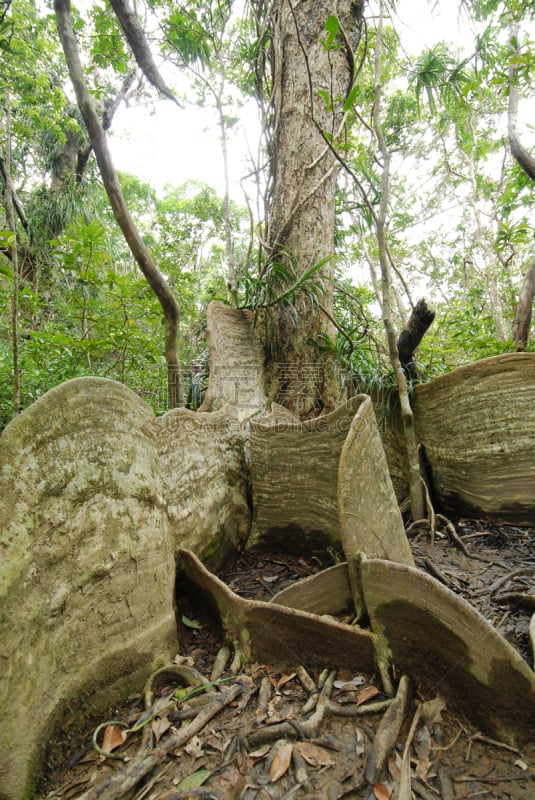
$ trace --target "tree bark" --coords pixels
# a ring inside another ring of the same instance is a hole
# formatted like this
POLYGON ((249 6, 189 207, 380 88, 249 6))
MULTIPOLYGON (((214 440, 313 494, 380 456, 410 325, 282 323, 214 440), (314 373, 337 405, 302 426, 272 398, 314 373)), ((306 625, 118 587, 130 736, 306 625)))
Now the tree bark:
POLYGON ((28 220, 22 203, 11 181, 11 176, 8 177, 6 167, 6 158, 0 153, 0 173, 6 184, 9 180, 11 186, 12 200, 13 206, 24 229, 27 230, 28 226, 28 220))
MULTIPOLYGON (((508 114, 508 137, 511 154, 531 180, 535 182, 535 160, 522 145, 517 132, 519 93, 517 79, 517 67, 511 58, 508 71, 509 91, 508 114)), ((527 347, 529 340, 532 315, 533 299, 535 295, 535 260, 532 261, 524 278, 513 324, 513 343, 520 352, 527 347)), ((518 23, 511 23, 509 40, 514 55, 517 50, 515 44, 519 31, 518 23)))
POLYGON ((513 345, 516 346, 517 351, 522 351, 526 349, 530 339, 530 331, 532 318, 533 302, 535 295, 535 259, 533 259, 524 278, 518 302, 515 316, 513 324, 513 345))
POLYGON ((20 395, 19 343, 18 317, 19 313, 19 266, 16 234, 17 236, 14 208, 13 190, 11 178, 11 112, 10 95, 8 90, 6 97, 6 118, 5 122, 6 138, 6 155, 4 165, 4 202, 8 227, 13 235, 13 243, 9 249, 9 255, 13 268, 13 289, 11 313, 12 353, 13 361, 13 416, 17 415, 20 411, 21 400, 20 395))
MULTIPOLYGON (((344 120, 343 104, 353 81, 353 49, 359 40, 362 21, 362 8, 359 3, 339 2, 337 8, 338 32, 332 47, 325 47, 327 36, 325 25, 330 12, 321 0, 293 3, 288 0, 275 0, 272 17, 272 64, 274 125, 271 158, 273 185, 267 228, 267 249, 269 259, 289 264, 300 272, 334 253, 335 192, 339 165, 324 135, 334 147, 341 136, 344 120)), ((275 312, 273 328, 267 337, 266 347, 270 364, 268 395, 304 418, 331 410, 338 404, 340 391, 336 378, 334 366, 311 342, 324 332, 334 336, 334 329, 327 315, 303 301, 297 308, 297 325, 282 313, 275 312)), ((332 286, 333 268, 330 262, 321 269, 328 289, 321 303, 332 317, 332 286)))
POLYGON ((420 377, 418 370, 413 360, 414 354, 423 337, 434 320, 435 316, 435 312, 428 308, 425 300, 421 299, 415 306, 407 323, 398 338, 397 343, 397 348, 401 366, 407 368, 411 377, 416 378, 420 377))
POLYGON ((128 210, 111 157, 104 132, 86 84, 71 20, 70 9, 70 0, 55 0, 55 10, 58 30, 79 107, 93 147, 104 185, 115 217, 135 259, 158 299, 162 308, 165 322, 165 352, 168 374, 169 403, 171 407, 183 405, 183 395, 178 348, 179 307, 167 282, 156 266, 137 229, 128 210))
MULTIPOLYGON (((517 77, 517 66, 511 57, 508 72, 509 95, 508 110, 508 137, 511 153, 517 162, 531 180, 535 181, 535 158, 525 149, 520 140, 517 129, 518 117, 519 91, 517 77)), ((512 52, 512 56, 517 55, 518 49, 516 43, 519 32, 519 26, 517 22, 513 22, 510 27, 509 42, 512 52)))
POLYGON ((129 45, 140 68, 147 79, 160 93, 180 106, 179 102, 173 93, 164 82, 155 63, 143 30, 140 25, 136 14, 128 0, 109 0, 129 45))

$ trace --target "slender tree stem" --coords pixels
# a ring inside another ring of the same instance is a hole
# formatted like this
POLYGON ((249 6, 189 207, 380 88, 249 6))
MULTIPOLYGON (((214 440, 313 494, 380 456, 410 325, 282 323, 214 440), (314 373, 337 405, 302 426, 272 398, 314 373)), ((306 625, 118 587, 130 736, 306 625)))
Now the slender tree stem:
POLYGON ((4 175, 5 183, 4 201, 8 226, 14 237, 13 244, 9 247, 13 272, 13 293, 12 298, 11 321, 13 368, 13 417, 19 413, 21 404, 20 393, 19 346, 18 316, 19 312, 19 271, 15 216, 13 198, 13 190, 11 176, 11 113, 10 94, 7 90, 5 105, 5 120, 6 142, 5 169, 4 175))
POLYGON ((158 299, 163 311, 165 323, 165 352, 168 374, 169 405, 173 407, 184 404, 178 346, 179 312, 178 304, 167 282, 155 264, 136 227, 127 207, 107 143, 106 136, 87 86, 79 56, 77 44, 72 25, 70 9, 70 0, 55 0, 55 11, 58 30, 80 111, 84 120, 95 154, 102 178, 114 215, 136 261, 158 299))
POLYGON ((409 467, 409 488, 411 515, 414 520, 425 517, 425 506, 420 477, 418 446, 414 426, 414 419, 410 402, 407 383, 399 358, 396 336, 392 319, 393 299, 391 272, 387 248, 387 223, 390 186, 391 155, 384 137, 380 119, 381 97, 381 52, 384 6, 381 0, 380 5, 375 56, 374 97, 372 117, 377 140, 383 163, 381 182, 381 200, 375 223, 381 274, 383 322, 387 339, 390 360, 395 374, 400 402, 402 421, 409 467))

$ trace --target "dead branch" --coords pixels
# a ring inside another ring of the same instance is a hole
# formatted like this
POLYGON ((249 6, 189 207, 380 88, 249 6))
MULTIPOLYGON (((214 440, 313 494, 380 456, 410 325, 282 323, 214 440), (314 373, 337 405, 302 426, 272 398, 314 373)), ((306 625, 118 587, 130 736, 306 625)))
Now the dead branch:
POLYGON ((199 713, 195 719, 149 753, 143 753, 128 763, 128 768, 119 771, 80 796, 79 800, 119 800, 125 796, 127 792, 133 789, 164 760, 171 753, 188 742, 194 735, 198 734, 209 721, 238 697, 242 690, 241 685, 235 684, 224 693, 218 695, 210 705, 199 713))
POLYGON ((433 322, 435 317, 435 312, 428 307, 425 300, 421 298, 414 307, 407 323, 398 338, 397 343, 398 354, 401 366, 407 368, 412 378, 419 378, 420 374, 414 362, 414 354, 423 337, 433 322))
POLYGON ((400 680, 396 696, 383 716, 378 726, 371 750, 368 756, 365 776, 371 786, 378 781, 384 769, 388 756, 392 753, 402 724, 405 716, 410 694, 410 680, 404 675, 400 680))
POLYGON ((493 596, 492 598, 492 602, 499 603, 508 603, 517 606, 522 606, 533 613, 535 610, 535 595, 531 594, 527 594, 520 592, 513 592, 515 591, 493 596))

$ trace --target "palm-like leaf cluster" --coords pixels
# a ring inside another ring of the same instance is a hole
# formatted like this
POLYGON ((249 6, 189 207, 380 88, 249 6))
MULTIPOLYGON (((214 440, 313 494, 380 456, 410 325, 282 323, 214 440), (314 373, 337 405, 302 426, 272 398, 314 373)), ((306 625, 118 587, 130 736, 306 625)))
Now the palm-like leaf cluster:
POLYGON ((309 266, 300 273, 296 258, 285 252, 286 260, 271 260, 260 277, 247 274, 244 278, 242 286, 243 295, 237 306, 257 312, 262 309, 269 310, 276 307, 287 316, 294 326, 298 324, 299 314, 319 307, 326 291, 327 277, 321 273, 322 268, 329 262, 332 256, 328 256, 309 266))
POLYGON ((440 97, 446 106, 452 108, 454 104, 462 96, 463 91, 470 81, 470 75, 466 67, 469 59, 458 62, 448 49, 446 43, 440 42, 433 47, 425 50, 417 62, 412 80, 415 90, 418 105, 421 106, 422 96, 426 97, 431 113, 436 114, 436 97, 440 97))

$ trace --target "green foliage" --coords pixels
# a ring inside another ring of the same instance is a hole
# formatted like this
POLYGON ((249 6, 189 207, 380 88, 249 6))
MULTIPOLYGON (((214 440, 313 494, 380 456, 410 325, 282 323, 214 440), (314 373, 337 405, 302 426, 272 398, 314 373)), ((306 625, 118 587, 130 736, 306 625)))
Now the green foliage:
POLYGON ((415 64, 412 80, 418 105, 421 108, 423 96, 426 98, 431 111, 434 115, 437 110, 437 102, 439 98, 446 107, 453 108, 463 97, 465 88, 470 81, 470 74, 467 69, 468 59, 458 62, 444 43, 440 42, 425 51, 415 64))
MULTIPOLYGON (((483 0, 471 5, 486 27, 479 27, 470 61, 442 42, 424 50, 418 59, 407 56, 393 24, 383 31, 382 124, 387 146, 393 156, 389 216, 389 255, 411 293, 424 293, 436 308, 437 318, 418 351, 418 366, 428 378, 466 362, 509 350, 511 340, 499 341, 491 278, 509 331, 524 267, 533 256, 533 227, 531 217, 535 186, 503 149, 509 65, 516 66, 520 93, 528 97, 535 68, 535 50, 527 20, 533 16, 532 2, 483 0), (512 18, 522 23, 514 54, 505 35, 512 18)), ((82 182, 62 167, 67 143, 86 144, 85 128, 63 88, 69 84, 52 17, 30 0, 17 0, 0 20, 0 104, 9 90, 12 112, 13 179, 28 220, 17 232, 21 265, 19 321, 22 406, 62 380, 89 373, 123 380, 161 411, 166 410, 161 310, 133 262, 112 217, 95 171, 87 170, 82 182)), ((301 271, 291 253, 281 253, 254 274, 255 252, 249 252, 249 215, 232 203, 226 220, 223 201, 212 188, 191 182, 181 187, 169 187, 161 198, 136 176, 120 175, 121 185, 145 240, 177 296, 181 309, 181 346, 189 404, 195 408, 201 403, 207 380, 207 353, 204 308, 213 297, 250 309, 268 321, 281 313, 295 326, 305 311, 320 307, 326 287, 321 261, 301 271), (227 235, 230 231, 238 285, 234 299, 229 293, 227 235)), ((224 137, 231 137, 243 101, 253 94, 270 97, 270 74, 265 68, 272 43, 262 4, 243 5, 217 0, 177 4, 166 0, 150 0, 147 13, 163 37, 150 43, 167 58, 190 72, 195 102, 213 107, 224 137)), ((377 264, 377 244, 373 236, 374 218, 381 200, 381 164, 370 124, 374 92, 375 22, 371 19, 356 56, 358 74, 345 102, 347 124, 339 151, 359 182, 341 182, 336 230, 337 263, 362 275, 377 264)), ((347 293, 335 292, 337 332, 315 343, 326 357, 333 358, 348 377, 348 392, 367 391, 382 399, 385 410, 393 395, 394 380, 388 363, 375 287, 342 282, 347 293)), ((73 16, 96 103, 101 103, 121 85, 130 62, 116 19, 99 0, 88 14, 73 16)), ((8 377, 12 370, 11 326, 13 269, 6 251, 15 243, 0 219, 0 371, 8 377)), ((326 10, 322 45, 333 52, 342 46, 339 19, 326 10)), ((0 422, 11 414, 12 390, 8 379, 0 388, 0 422)), ((324 87, 318 94, 330 109, 332 97, 324 87)))
POLYGON ((91 8, 90 15, 94 28, 94 34, 91 40, 91 47, 90 54, 95 66, 107 68, 111 65, 120 74, 125 74, 129 68, 130 57, 126 50, 117 19, 105 6, 95 5, 91 8))
POLYGON ((290 320, 293 326, 297 327, 300 313, 306 313, 307 309, 317 308, 320 304, 326 289, 326 279, 320 270, 331 260, 332 256, 324 258, 300 271, 298 263, 292 254, 286 252, 278 255, 281 260, 271 260, 260 277, 249 274, 244 275, 242 297, 236 296, 237 307, 250 309, 257 313, 260 309, 268 310, 276 308, 290 320))
POLYGON ((174 8, 165 21, 168 42, 180 55, 184 63, 188 65, 197 64, 204 67, 208 65, 210 60, 210 36, 198 16, 195 9, 180 6, 174 8))

